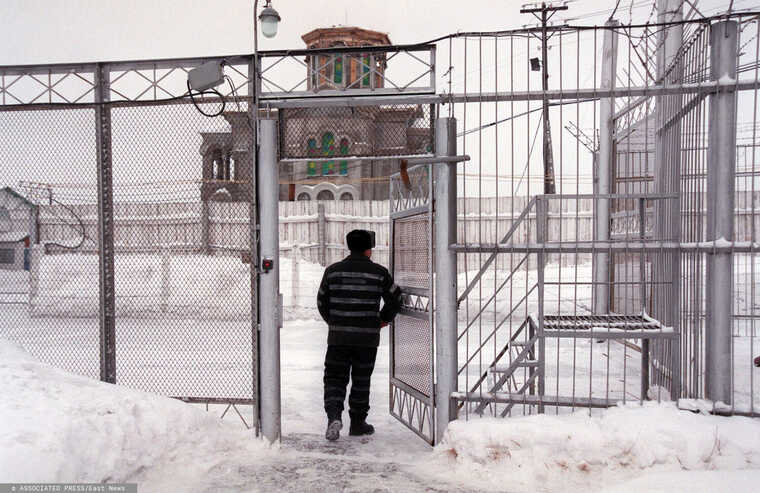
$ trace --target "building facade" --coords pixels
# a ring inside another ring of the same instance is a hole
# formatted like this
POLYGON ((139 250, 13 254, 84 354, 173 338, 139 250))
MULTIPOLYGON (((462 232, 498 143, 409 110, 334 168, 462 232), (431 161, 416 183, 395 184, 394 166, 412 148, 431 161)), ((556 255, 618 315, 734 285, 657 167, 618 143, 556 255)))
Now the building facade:
MULTIPOLYGON (((392 156, 432 151, 432 123, 429 112, 419 105, 383 107, 374 106, 350 108, 311 108, 289 109, 281 118, 280 156, 299 160, 280 163, 280 200, 386 200, 389 193, 388 176, 398 170, 399 160, 351 160, 352 156, 392 156)), ((243 201, 249 198, 246 182, 250 179, 250 131, 244 113, 226 112, 224 116, 231 125, 231 132, 203 133, 200 152, 203 157, 202 201, 219 200, 243 201)), ((384 53, 343 53, 306 56, 308 90, 317 93, 328 90, 374 89, 383 87, 387 61, 384 53)), ((387 34, 355 27, 318 28, 301 36, 309 49, 391 45, 387 34)))

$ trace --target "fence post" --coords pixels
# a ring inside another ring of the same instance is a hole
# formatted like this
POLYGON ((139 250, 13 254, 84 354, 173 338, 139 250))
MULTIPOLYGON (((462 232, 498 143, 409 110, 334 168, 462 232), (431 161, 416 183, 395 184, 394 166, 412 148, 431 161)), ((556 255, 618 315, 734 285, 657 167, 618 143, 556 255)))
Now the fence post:
POLYGON ((165 247, 161 249, 161 289, 160 312, 166 312, 169 304, 171 291, 170 284, 170 256, 168 248, 165 247))
MULTIPOLYGON (((248 212, 249 272, 250 295, 251 333, 251 396, 254 401, 252 408, 253 426, 256 436, 260 433, 260 423, 259 344, 259 274, 258 270, 259 260, 259 223, 257 174, 258 122, 258 105, 255 96, 253 103, 248 105, 248 120, 252 123, 247 156, 249 165, 248 170, 248 212)), ((256 69, 257 59, 254 55, 248 65, 248 94, 256 95, 258 90, 258 74, 256 69)), ((241 176, 244 180, 245 174, 241 172, 241 176)))
MULTIPOLYGON (((709 110, 711 121, 708 132, 707 171, 707 241, 734 240, 734 229, 736 122, 736 92, 731 86, 724 86, 716 93, 710 95, 709 110)), ((706 318, 706 360, 705 377, 707 398, 715 402, 721 401, 727 404, 732 403, 732 326, 733 292, 733 256, 731 252, 707 253, 706 318)), ((722 21, 711 25, 710 40, 711 79, 715 81, 736 78, 737 43, 737 21, 722 21)))
MULTIPOLYGON (((597 163, 597 171, 595 179, 595 194, 606 195, 611 194, 611 185, 612 171, 615 160, 613 135, 614 131, 614 121, 615 99, 611 97, 600 99, 600 138, 597 163)), ((598 314, 609 314, 610 288, 610 257, 609 252, 601 252, 594 253, 592 261, 593 269, 593 313, 598 314)), ((614 89, 616 80, 616 71, 618 40, 616 31, 609 29, 604 31, 602 55, 601 82, 601 89, 614 89)), ((597 197, 594 206, 595 225, 594 230, 594 241, 603 242, 610 240, 610 199, 597 197)), ((606 26, 615 26, 619 23, 614 20, 608 20, 606 26)))
POLYGON ((209 216, 210 212, 210 206, 209 201, 203 200, 201 204, 201 246, 202 252, 206 255, 210 255, 210 220, 209 216))
POLYGON ((294 244, 291 251, 291 306, 296 307, 300 306, 299 294, 300 278, 300 245, 294 244))
MULTIPOLYGON (((457 204, 456 163, 441 163, 431 165, 434 176, 434 261, 435 283, 434 288, 434 316, 437 387, 436 391, 435 438, 436 443, 440 442, 449 422, 457 418, 457 403, 451 399, 451 393, 458 391, 457 312, 457 290, 456 253, 448 249, 451 244, 456 243, 457 225, 457 204)), ((437 156, 456 156, 456 118, 438 118, 436 122, 435 139, 435 152, 437 156)))
POLYGON ((29 297, 28 301, 30 309, 33 313, 39 292, 40 270, 41 255, 44 247, 38 243, 31 246, 30 265, 30 278, 29 297))
POLYGON ((325 266, 327 265, 326 245, 326 220, 325 205, 321 203, 318 203, 318 238, 319 248, 318 252, 320 265, 325 266))
POLYGON ((258 198, 260 217, 260 240, 262 267, 259 286, 260 314, 260 397, 261 427, 264 437, 271 442, 279 441, 281 434, 280 352, 280 339, 279 252, 279 172, 277 156, 277 128, 275 119, 259 120, 260 139, 258 198), (271 270, 265 271, 262 264, 267 260, 272 262, 271 270))
MULTIPOLYGON (((538 394, 541 399, 545 396, 545 369, 546 365, 545 358, 544 316, 545 290, 545 268, 547 261, 546 254, 543 246, 547 240, 549 202, 546 196, 537 196, 535 204, 536 210, 536 242, 541 245, 541 249, 537 254, 538 317, 538 371, 538 394)), ((544 413, 545 408, 542 400, 540 400, 538 406, 538 413, 544 413)))
MULTIPOLYGON (((115 335, 115 302, 114 243, 111 129, 111 115, 110 106, 103 104, 96 104, 95 111, 98 205, 99 287, 100 364, 100 380, 116 384, 115 335)), ((107 65, 97 64, 95 71, 95 103, 104 103, 110 100, 109 69, 107 65)))
MULTIPOLYGON (((681 123, 677 116, 683 104, 683 95, 660 95, 656 98, 655 139, 655 193, 681 197, 681 123)), ((680 324, 681 252, 660 252, 653 255, 654 296, 652 301, 653 315, 665 325, 673 327, 674 331, 680 334, 680 324)), ((683 25, 677 23, 683 19, 681 0, 658 0, 658 22, 676 22, 659 32, 656 56, 658 83, 679 84, 683 82, 683 62, 679 59, 683 36, 683 25)), ((655 201, 655 240, 681 242, 681 223, 680 200, 667 199, 655 201)), ((673 338, 670 342, 650 342, 650 348, 658 357, 660 368, 670 365, 671 398, 676 399, 680 396, 681 381, 680 372, 680 339, 673 338)), ((668 374, 659 369, 655 373, 660 385, 665 383, 668 374)))

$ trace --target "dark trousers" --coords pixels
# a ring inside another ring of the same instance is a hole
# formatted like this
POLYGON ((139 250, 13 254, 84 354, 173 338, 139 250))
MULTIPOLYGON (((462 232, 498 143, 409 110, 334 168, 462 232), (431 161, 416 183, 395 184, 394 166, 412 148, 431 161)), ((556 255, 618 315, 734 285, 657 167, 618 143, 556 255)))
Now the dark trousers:
POLYGON ((349 398, 349 413, 351 420, 356 422, 365 420, 369 411, 370 383, 372 373, 374 368, 377 351, 377 347, 367 347, 328 345, 325 361, 324 384, 324 406, 329 420, 341 419, 346 394, 346 390, 350 376, 352 383, 349 398))

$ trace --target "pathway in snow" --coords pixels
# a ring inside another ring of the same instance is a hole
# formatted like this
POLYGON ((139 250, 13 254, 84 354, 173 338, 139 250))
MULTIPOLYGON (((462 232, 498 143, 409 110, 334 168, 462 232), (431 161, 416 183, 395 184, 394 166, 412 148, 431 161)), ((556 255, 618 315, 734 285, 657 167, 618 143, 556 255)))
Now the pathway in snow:
MULTIPOLYGON (((149 492, 175 486, 179 480, 191 491, 244 491, 313 492, 334 491, 379 492, 439 492, 474 491, 440 481, 433 483, 420 468, 430 457, 432 448, 388 414, 389 366, 387 331, 383 335, 372 380, 370 421, 377 429, 372 437, 348 437, 348 412, 344 413, 344 429, 340 439, 335 443, 324 440, 325 418, 322 401, 322 376, 327 327, 314 321, 289 322, 282 331, 282 384, 283 438, 279 452, 264 457, 248 457, 243 443, 239 450, 203 450, 202 444, 192 449, 180 451, 167 462, 142 472, 133 479, 149 492), (195 470, 190 476, 187 470, 195 470)), ((230 414, 228 420, 238 420, 236 416, 230 414)))

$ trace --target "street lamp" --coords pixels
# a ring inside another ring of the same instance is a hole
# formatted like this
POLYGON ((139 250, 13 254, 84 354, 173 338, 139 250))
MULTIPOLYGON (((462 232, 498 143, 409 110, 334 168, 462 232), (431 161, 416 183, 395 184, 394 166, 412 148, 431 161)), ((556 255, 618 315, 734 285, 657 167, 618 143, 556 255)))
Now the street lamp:
POLYGON ((268 38, 272 38, 277 34, 278 24, 281 19, 277 11, 271 7, 271 0, 268 0, 264 8, 259 16, 261 23, 262 34, 268 38))

